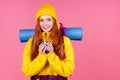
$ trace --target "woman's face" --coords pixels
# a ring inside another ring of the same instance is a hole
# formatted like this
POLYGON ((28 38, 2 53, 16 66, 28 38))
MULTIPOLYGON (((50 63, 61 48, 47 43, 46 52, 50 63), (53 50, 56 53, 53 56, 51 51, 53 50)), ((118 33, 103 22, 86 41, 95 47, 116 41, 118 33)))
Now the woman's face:
POLYGON ((47 15, 44 15, 39 18, 40 22, 41 29, 45 32, 47 32, 51 30, 53 26, 53 18, 51 16, 47 15))

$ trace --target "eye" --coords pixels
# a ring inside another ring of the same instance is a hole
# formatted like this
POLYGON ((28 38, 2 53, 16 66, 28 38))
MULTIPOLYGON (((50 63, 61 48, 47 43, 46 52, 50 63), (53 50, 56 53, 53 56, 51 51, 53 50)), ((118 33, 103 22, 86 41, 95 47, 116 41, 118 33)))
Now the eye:
POLYGON ((43 22, 45 20, 41 19, 40 18, 40 22, 43 22))
POLYGON ((49 18, 46 20, 50 21, 53 19, 49 18))

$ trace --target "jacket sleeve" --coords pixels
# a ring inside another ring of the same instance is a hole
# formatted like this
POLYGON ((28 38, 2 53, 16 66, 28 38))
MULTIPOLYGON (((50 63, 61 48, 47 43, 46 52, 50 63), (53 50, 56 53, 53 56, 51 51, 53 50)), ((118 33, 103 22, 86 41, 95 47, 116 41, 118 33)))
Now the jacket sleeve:
POLYGON ((24 47, 23 61, 22 68, 22 72, 27 76, 32 76, 37 74, 42 70, 46 63, 47 59, 46 57, 48 57, 44 54, 40 54, 40 52, 37 57, 33 60, 31 61, 30 57, 31 55, 31 48, 32 38, 30 38, 26 44, 25 49, 24 47))
POLYGON ((55 53, 51 54, 47 54, 48 58, 48 61, 53 72, 55 72, 59 75, 66 77, 67 77, 71 75, 72 75, 72 74, 74 70, 74 53, 72 45, 69 38, 65 37, 64 38, 64 47, 65 45, 64 50, 66 55, 66 59, 63 60, 59 59, 59 58, 55 53))

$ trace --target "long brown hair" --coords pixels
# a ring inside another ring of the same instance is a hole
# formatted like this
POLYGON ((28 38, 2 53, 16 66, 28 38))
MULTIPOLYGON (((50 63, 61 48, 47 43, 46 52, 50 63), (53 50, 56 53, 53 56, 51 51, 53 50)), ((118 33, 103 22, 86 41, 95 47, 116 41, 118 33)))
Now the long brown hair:
MULTIPOLYGON (((56 21, 53 17, 53 26, 50 32, 50 34, 49 38, 53 39, 52 40, 52 42, 54 49, 55 54, 61 59, 64 59, 65 57, 63 46, 63 37, 60 32, 60 31, 57 27, 56 21)), ((42 34, 41 36, 42 31, 40 26, 40 22, 38 17, 36 27, 35 26, 35 31, 32 42, 31 49, 31 60, 35 59, 37 56, 39 52, 38 49, 39 46, 42 41, 42 34)))

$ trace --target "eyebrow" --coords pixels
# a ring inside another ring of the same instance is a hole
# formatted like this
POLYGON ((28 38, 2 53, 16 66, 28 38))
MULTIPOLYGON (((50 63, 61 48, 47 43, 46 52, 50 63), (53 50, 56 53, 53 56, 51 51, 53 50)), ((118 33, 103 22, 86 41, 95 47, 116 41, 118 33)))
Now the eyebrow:
POLYGON ((47 17, 51 19, 53 18, 51 17, 47 17))
MULTIPOLYGON (((46 19, 54 19, 52 17, 48 17, 46 19)), ((40 17, 39 20, 41 20, 45 18, 40 17)))

